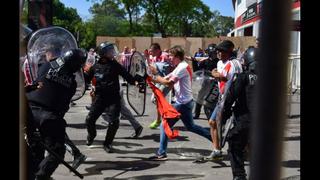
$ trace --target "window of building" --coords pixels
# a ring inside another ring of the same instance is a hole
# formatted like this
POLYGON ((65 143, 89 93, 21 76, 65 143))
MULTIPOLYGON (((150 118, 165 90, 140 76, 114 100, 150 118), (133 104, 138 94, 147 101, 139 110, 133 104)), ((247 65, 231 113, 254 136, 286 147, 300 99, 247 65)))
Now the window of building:
POLYGON ((300 54, 300 32, 298 31, 291 31, 290 42, 290 51, 288 51, 292 54, 300 54))
POLYGON ((237 0, 237 5, 241 4, 241 1, 243 0, 237 0))
POLYGON ((293 12, 292 13, 292 20, 300 20, 300 11, 295 11, 293 12))
POLYGON ((244 36, 252 36, 253 34, 253 26, 248 26, 250 27, 246 27, 244 30, 244 36))

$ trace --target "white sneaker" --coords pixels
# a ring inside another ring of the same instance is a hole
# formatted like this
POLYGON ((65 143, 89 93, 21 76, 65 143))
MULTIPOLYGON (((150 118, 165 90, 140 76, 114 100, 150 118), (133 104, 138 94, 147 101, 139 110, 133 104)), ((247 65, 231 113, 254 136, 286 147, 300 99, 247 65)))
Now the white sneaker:
POLYGON ((215 160, 223 158, 222 155, 222 151, 220 150, 213 150, 212 152, 208 157, 208 159, 215 160))

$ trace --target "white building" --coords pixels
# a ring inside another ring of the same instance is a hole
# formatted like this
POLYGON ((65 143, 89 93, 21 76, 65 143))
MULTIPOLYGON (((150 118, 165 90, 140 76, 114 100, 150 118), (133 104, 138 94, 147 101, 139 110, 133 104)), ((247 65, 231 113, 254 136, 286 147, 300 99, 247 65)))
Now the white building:
MULTIPOLYGON (((289 103, 288 110, 288 116, 300 115, 300 15, 300 0, 292 0, 292 23, 293 25, 291 31, 289 58, 288 57, 289 62, 288 83, 289 81, 288 103, 289 103)), ((262 0, 232 0, 233 5, 235 12, 234 29, 227 36, 252 36, 259 37, 259 27, 261 19, 262 0)))
MULTIPOLYGON (((260 13, 262 8, 262 0, 232 0, 233 6, 235 11, 234 30, 229 33, 228 32, 228 36, 252 36, 259 37, 259 27, 261 19, 260 13)), ((300 0, 292 0, 292 13, 293 27, 291 33, 291 43, 290 54, 296 54, 300 55, 300 0)))

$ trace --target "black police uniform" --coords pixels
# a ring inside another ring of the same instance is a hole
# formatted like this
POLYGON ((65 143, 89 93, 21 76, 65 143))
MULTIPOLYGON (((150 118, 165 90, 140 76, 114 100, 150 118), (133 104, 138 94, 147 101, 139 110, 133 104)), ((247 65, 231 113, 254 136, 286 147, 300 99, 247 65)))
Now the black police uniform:
POLYGON ((245 148, 248 143, 249 139, 249 128, 251 120, 252 113, 254 110, 254 91, 257 77, 255 73, 248 71, 239 74, 235 74, 232 83, 227 91, 225 95, 226 96, 222 117, 226 119, 231 116, 232 110, 235 117, 234 126, 229 132, 227 139, 229 146, 228 153, 230 158, 232 171, 234 178, 242 179, 246 179, 246 174, 244 166, 244 152, 245 148))
MULTIPOLYGON (((210 71, 210 73, 213 69, 217 68, 217 63, 219 60, 218 58, 210 56, 208 59, 201 62, 198 62, 198 69, 202 69, 206 71, 210 71)), ((208 91, 213 90, 214 86, 216 86, 217 82, 216 80, 209 79, 205 79, 207 80, 204 80, 198 94, 205 93, 206 95, 208 91)), ((197 101, 195 108, 194 115, 195 113, 194 118, 199 118, 199 117, 201 110, 202 104, 199 104, 197 101)), ((209 118, 214 108, 214 107, 211 103, 210 106, 211 112, 207 112, 206 114, 208 114, 209 118)), ((207 95, 203 96, 206 97, 207 95)))
POLYGON ((104 147, 109 148, 113 141, 116 133, 119 127, 120 103, 120 95, 119 74, 130 84, 134 84, 135 78, 130 75, 123 66, 122 66, 115 60, 107 60, 103 63, 99 61, 88 70, 88 76, 90 80, 94 77, 96 78, 96 88, 95 93, 96 97, 88 114, 85 121, 87 128, 88 133, 87 140, 87 145, 92 145, 93 141, 96 136, 96 128, 95 124, 100 115, 105 111, 107 116, 110 121, 108 129, 106 135, 104 143, 104 147))
MULTIPOLYGON (((46 145, 63 159, 65 152, 65 133, 66 123, 63 118, 69 107, 70 101, 76 91, 76 84, 75 77, 72 72, 67 71, 58 73, 51 68, 50 62, 48 62, 39 67, 37 82, 42 82, 43 86, 36 90, 29 92, 26 94, 33 116, 31 120, 34 128, 39 130, 41 138, 46 145)), ((34 153, 35 157, 39 163, 38 170, 36 173, 37 179, 48 179, 59 165, 59 161, 54 156, 50 154, 44 159, 44 154, 45 150, 39 143, 39 141, 32 141, 32 137, 31 139, 30 146, 34 153)))

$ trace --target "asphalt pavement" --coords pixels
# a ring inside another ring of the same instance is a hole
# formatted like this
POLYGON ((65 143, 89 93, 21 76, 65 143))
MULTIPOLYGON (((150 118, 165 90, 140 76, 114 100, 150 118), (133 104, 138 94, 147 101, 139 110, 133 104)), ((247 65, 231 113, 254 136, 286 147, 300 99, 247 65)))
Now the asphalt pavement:
MULTIPOLYGON (((113 144, 115 151, 114 153, 106 153, 102 147, 108 125, 109 124, 100 117, 97 121, 97 136, 92 146, 87 146, 85 141, 87 133, 84 122, 88 111, 85 106, 90 104, 91 101, 88 92, 79 100, 75 101, 76 105, 72 106, 65 117, 68 124, 67 131, 70 138, 87 158, 87 159, 77 170, 83 175, 85 180, 106 180, 110 179, 114 180, 131 179, 145 180, 158 179, 171 179, 175 180, 179 179, 220 180, 231 180, 232 178, 230 163, 227 156, 227 144, 223 149, 223 160, 216 162, 195 162, 198 156, 210 154, 212 147, 210 142, 206 139, 196 134, 186 131, 180 120, 175 126, 180 132, 180 137, 174 140, 170 140, 168 146, 168 160, 163 162, 148 161, 148 157, 152 156, 157 150, 159 146, 159 129, 151 129, 147 126, 156 118, 156 110, 155 105, 150 102, 150 88, 147 92, 145 116, 137 117, 137 119, 144 128, 141 135, 137 140, 130 137, 134 131, 128 120, 120 120, 120 125, 113 144)), ((281 177, 284 179, 300 179, 300 117, 288 119, 283 138, 284 147, 282 163, 282 173, 281 177)), ((56 180, 69 180, 80 179, 61 164, 54 173, 52 177, 56 180)), ((208 123, 203 110, 199 119, 195 120, 195 123, 208 128, 208 123)), ((65 157, 66 162, 71 164, 73 159, 72 155, 66 152, 65 157)), ((247 172, 249 173, 249 162, 245 162, 247 172)))

